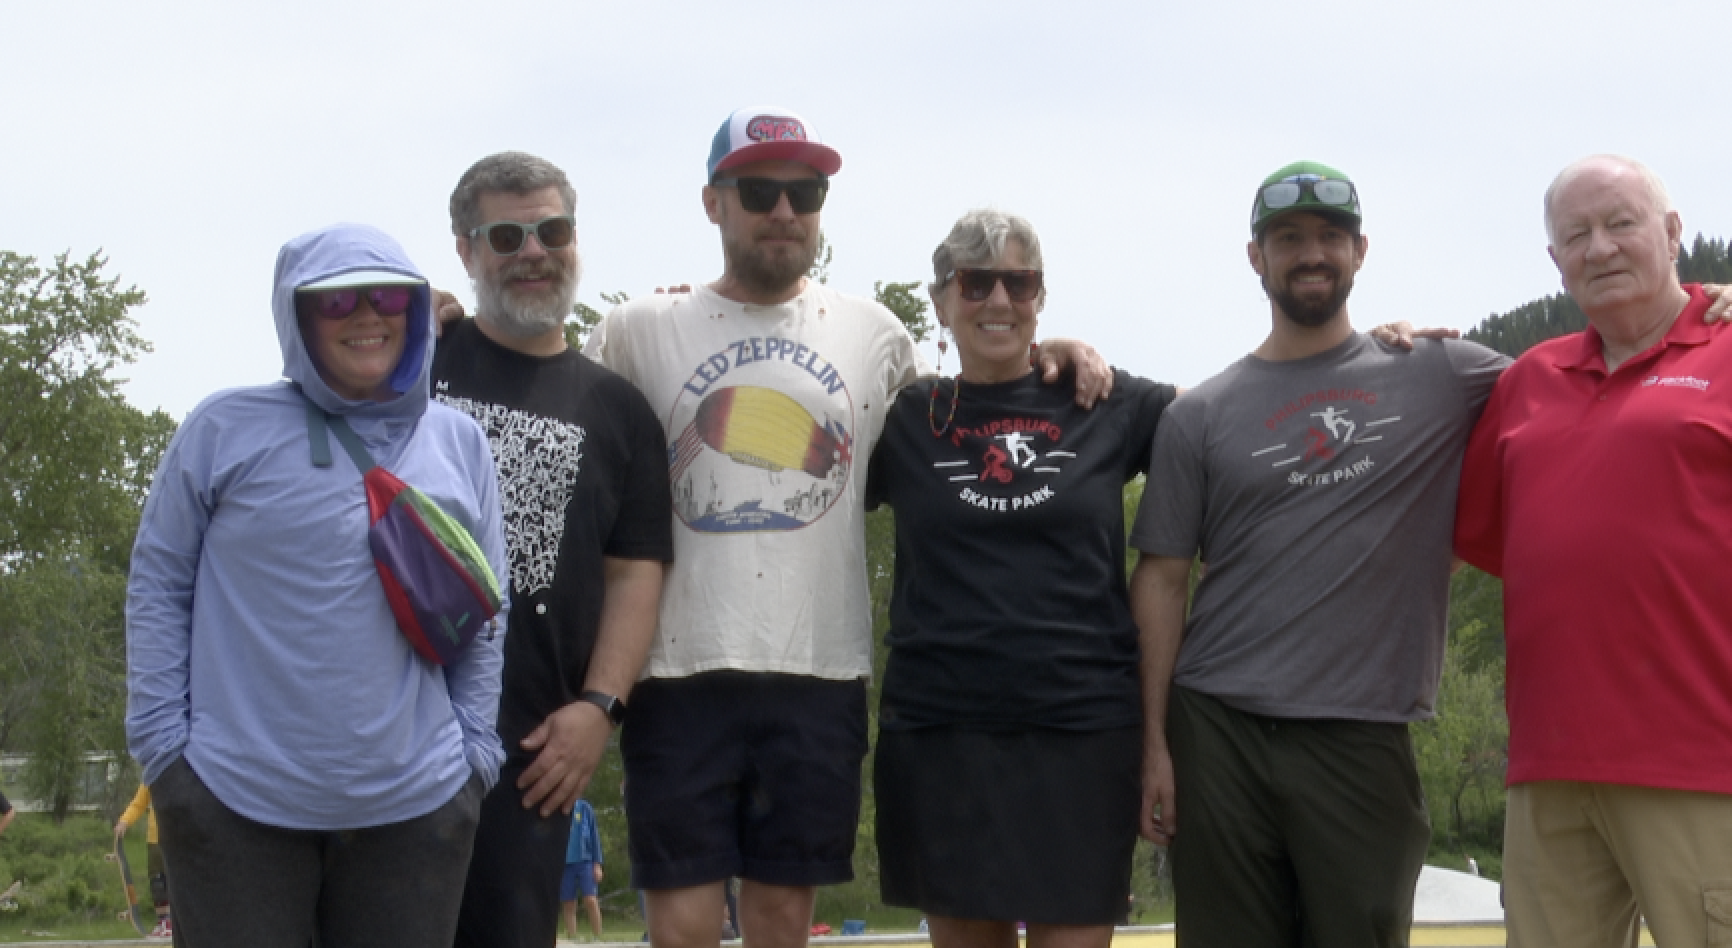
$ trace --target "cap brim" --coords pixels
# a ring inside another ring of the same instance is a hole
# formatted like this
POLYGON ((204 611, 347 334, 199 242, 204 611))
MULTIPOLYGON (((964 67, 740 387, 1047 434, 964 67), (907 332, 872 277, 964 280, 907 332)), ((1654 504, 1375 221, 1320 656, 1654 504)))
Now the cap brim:
POLYGON ((1301 212, 1313 214, 1324 218, 1340 226, 1350 229, 1362 227, 1363 221, 1361 216, 1338 208, 1319 205, 1296 205, 1291 207, 1281 209, 1258 221, 1253 228, 1253 236, 1260 236, 1263 231, 1274 222, 1288 215, 1301 212))
POLYGON ((763 161, 793 161, 806 164, 825 176, 831 176, 838 172, 842 163, 839 153, 825 145, 806 141, 774 141, 754 143, 737 149, 725 157, 716 167, 717 172, 742 165, 763 161))
POLYGON ((377 286, 418 286, 427 283, 424 279, 396 272, 379 270, 357 270, 334 275, 321 280, 298 287, 296 291, 317 291, 377 286))

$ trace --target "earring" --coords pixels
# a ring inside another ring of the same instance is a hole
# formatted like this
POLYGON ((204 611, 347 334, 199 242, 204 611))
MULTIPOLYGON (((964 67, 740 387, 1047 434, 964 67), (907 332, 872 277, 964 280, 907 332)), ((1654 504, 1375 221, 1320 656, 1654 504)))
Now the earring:
POLYGON ((942 359, 949 346, 948 337, 950 333, 948 327, 941 326, 937 346, 939 351, 938 370, 940 378, 936 380, 929 396, 928 415, 929 427, 934 437, 942 437, 948 430, 955 417, 958 405, 960 377, 952 378, 952 392, 946 422, 940 427, 936 422, 936 403, 942 379, 942 359))

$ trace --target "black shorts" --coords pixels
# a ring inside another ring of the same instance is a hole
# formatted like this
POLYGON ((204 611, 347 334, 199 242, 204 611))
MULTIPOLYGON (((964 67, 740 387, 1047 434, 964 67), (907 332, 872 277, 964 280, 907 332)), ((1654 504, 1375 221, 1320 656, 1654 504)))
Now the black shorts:
POLYGON ((787 674, 718 671, 677 679, 648 679, 636 685, 620 742, 626 774, 625 797, 634 888, 656 890, 696 886, 737 876, 772 885, 809 886, 844 882, 852 879, 852 855, 860 807, 860 769, 867 747, 866 688, 864 679, 839 681, 787 674))
POLYGON ((972 731, 948 726, 906 731, 880 731, 875 757, 874 782, 883 901, 941 916, 1064 925, 1111 925, 1126 914, 1141 792, 1142 729, 1133 727, 1091 732, 1040 728, 1012 732, 972 731))

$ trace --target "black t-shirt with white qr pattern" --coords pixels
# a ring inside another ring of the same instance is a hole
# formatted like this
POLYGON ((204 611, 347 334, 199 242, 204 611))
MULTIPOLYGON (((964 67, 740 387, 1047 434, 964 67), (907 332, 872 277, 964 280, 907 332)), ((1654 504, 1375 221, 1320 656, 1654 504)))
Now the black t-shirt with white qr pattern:
POLYGON ((496 460, 512 574, 512 595, 498 727, 509 757, 519 762, 530 758, 518 743, 551 712, 575 700, 583 686, 598 627, 604 591, 604 557, 672 561, 671 508, 664 431, 644 398, 629 382, 570 349, 552 357, 535 357, 509 350, 488 339, 471 320, 449 327, 438 345, 433 368, 434 397, 476 419, 485 430, 496 460))
POLYGON ((951 412, 952 380, 920 382, 904 390, 893 405, 869 469, 867 507, 886 502, 895 509, 897 553, 879 726, 893 731, 940 725, 997 730, 1048 727, 1083 731, 1135 725, 1141 722, 1137 638, 1126 591, 1123 486, 1146 467, 1157 424, 1175 389, 1117 372, 1111 398, 1086 411, 1075 404, 1073 383, 1042 384, 1034 373, 996 386, 962 383, 953 418, 942 436, 934 437, 928 415, 934 383, 938 394, 931 410, 941 428, 951 412))

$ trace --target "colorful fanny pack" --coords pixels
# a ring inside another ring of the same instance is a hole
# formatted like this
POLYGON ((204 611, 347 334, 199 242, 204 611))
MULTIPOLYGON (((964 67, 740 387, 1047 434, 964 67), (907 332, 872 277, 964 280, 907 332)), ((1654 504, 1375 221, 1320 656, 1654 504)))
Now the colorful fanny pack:
POLYGON ((422 657, 437 665, 448 665, 489 623, 501 608, 501 596, 495 576, 481 549, 469 532, 431 499, 377 464, 344 418, 327 412, 308 400, 308 427, 314 466, 329 467, 332 462, 326 432, 334 433, 362 473, 370 515, 368 539, 376 567, 400 631, 422 657))

